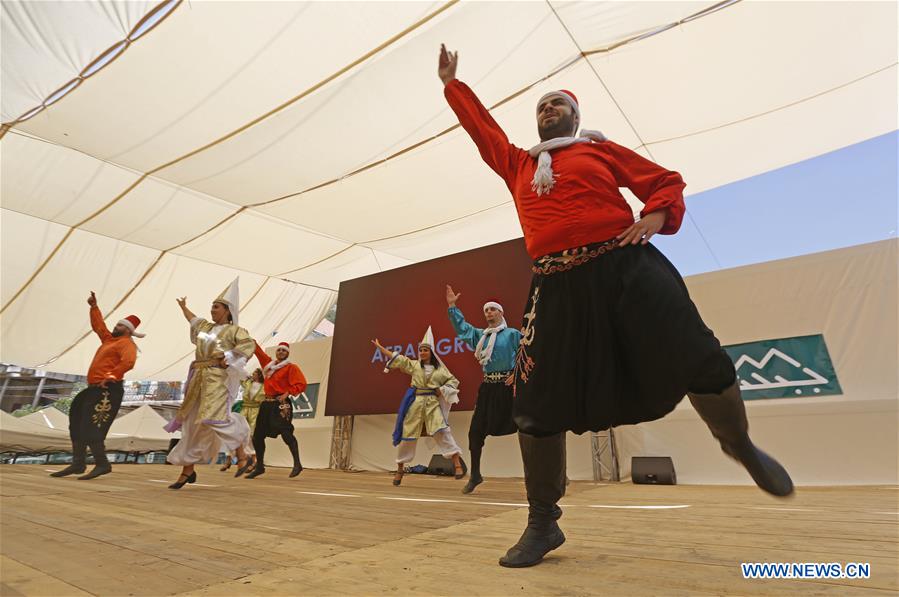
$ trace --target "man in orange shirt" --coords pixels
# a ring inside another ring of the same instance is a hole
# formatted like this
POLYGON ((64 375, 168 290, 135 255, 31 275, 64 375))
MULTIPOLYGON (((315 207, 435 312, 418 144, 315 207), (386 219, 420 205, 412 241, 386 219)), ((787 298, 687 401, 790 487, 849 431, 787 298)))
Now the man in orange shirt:
POLYGON ((89 446, 95 461, 95 466, 90 473, 80 476, 80 480, 92 479, 111 472, 111 466, 106 456, 104 440, 121 405, 123 394, 123 375, 134 367, 137 356, 137 348, 131 337, 145 337, 135 329, 140 325, 140 319, 133 315, 119 321, 111 333, 107 328, 97 304, 93 290, 87 301, 90 306, 90 320, 93 331, 97 334, 101 342, 88 371, 88 387, 77 394, 71 406, 69 417, 69 425, 72 444, 73 462, 65 469, 52 473, 53 478, 83 473, 86 468, 86 451, 89 446))
POLYGON ((281 341, 276 350, 276 359, 272 359, 256 343, 255 354, 263 368, 265 398, 260 406, 253 435, 253 446, 256 452, 256 463, 252 472, 246 478, 254 478, 265 473, 264 457, 266 437, 281 437, 290 450, 293 460, 293 469, 288 477, 296 477, 303 469, 300 460, 297 441, 294 435, 294 427, 292 423, 293 412, 290 396, 297 396, 305 390, 307 382, 299 366, 288 361, 289 353, 289 344, 281 341))

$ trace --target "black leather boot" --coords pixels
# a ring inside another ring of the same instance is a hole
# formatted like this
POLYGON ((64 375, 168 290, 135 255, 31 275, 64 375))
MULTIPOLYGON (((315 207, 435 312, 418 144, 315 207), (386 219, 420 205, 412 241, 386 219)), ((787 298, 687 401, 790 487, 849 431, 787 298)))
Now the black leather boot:
POLYGON ((471 458, 471 470, 469 480, 462 490, 463 495, 472 493, 477 486, 483 482, 483 478, 480 472, 480 462, 482 450, 483 448, 474 444, 470 438, 469 442, 471 458))
POLYGON ((112 469, 106 455, 104 442, 102 441, 88 443, 94 458, 95 466, 89 473, 78 477, 79 480, 89 480, 110 473, 112 469))
POLYGON ((63 477, 74 474, 80 474, 85 472, 86 468, 86 452, 87 446, 84 442, 73 440, 72 443, 73 448, 72 452, 73 458, 70 465, 63 469, 50 474, 51 477, 63 477))
POLYGON ((537 437, 519 432, 519 439, 524 467, 526 488, 529 506, 528 524, 520 539, 499 561, 500 566, 516 568, 537 565, 546 554, 562 545, 565 541, 565 537, 557 523, 563 512, 556 504, 565 493, 566 465, 565 432, 545 437, 537 437))
POLYGON ((784 497, 793 493, 794 489, 792 481, 787 471, 774 459, 756 447, 751 441, 748 434, 748 422, 744 405, 737 381, 719 394, 707 394, 689 393, 688 395, 693 406, 720 444, 723 451, 742 464, 758 486, 765 491, 775 496, 784 497))
POLYGON ((288 435, 290 436, 284 437, 284 440, 290 450, 293 460, 293 467, 291 472, 289 475, 289 479, 297 476, 302 472, 303 468, 300 459, 297 439, 292 435, 288 435))

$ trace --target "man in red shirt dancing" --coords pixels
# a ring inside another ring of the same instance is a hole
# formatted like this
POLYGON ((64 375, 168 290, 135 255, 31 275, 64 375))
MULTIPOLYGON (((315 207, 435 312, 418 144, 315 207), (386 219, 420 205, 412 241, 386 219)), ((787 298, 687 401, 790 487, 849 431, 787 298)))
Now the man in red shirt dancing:
POLYGON ((704 324, 677 269, 648 241, 656 233, 675 234, 685 212, 682 177, 589 130, 577 135, 581 115, 575 94, 565 90, 549 92, 538 101, 536 118, 541 143, 528 150, 515 147, 469 87, 455 78, 458 56, 441 46, 438 69, 447 101, 489 167, 503 178, 513 197, 534 271, 516 362, 513 418, 518 427, 529 506, 528 525, 520 539, 499 561, 505 567, 534 566, 566 540, 557 522, 563 513, 557 504, 566 489, 565 431, 580 433, 658 419, 671 412, 686 394, 725 452, 743 465, 760 488, 774 495, 785 496, 793 492, 792 480, 780 464, 753 445, 734 367, 711 330, 704 324), (637 222, 618 187, 627 187, 645 204, 637 222))
POLYGON ((246 478, 255 478, 265 473, 264 459, 266 438, 280 436, 288 447, 293 458, 293 468, 288 477, 296 477, 303 469, 300 459, 297 440, 294 435, 294 427, 292 423, 293 411, 290 396, 297 396, 305 390, 307 382, 299 366, 288 361, 290 345, 286 342, 280 342, 276 350, 276 360, 269 357, 257 343, 255 353, 263 369, 265 398, 260 406, 253 435, 253 446, 256 453, 256 463, 253 471, 248 474, 246 478))

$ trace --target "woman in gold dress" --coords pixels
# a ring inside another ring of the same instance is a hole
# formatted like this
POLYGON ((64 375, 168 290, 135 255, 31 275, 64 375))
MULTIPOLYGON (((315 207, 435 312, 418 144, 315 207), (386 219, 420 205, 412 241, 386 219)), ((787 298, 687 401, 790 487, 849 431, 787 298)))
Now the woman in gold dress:
POLYGON ((168 487, 175 490, 196 481, 195 464, 208 462, 217 455, 222 445, 228 452, 237 451, 239 467, 236 476, 243 474, 250 465, 250 428, 244 417, 230 410, 236 400, 241 378, 247 361, 253 354, 255 343, 246 330, 237 325, 239 303, 236 279, 212 304, 210 312, 212 322, 197 316, 187 306, 185 296, 177 300, 184 316, 190 322, 190 338, 196 347, 195 358, 190 367, 184 400, 175 418, 166 428, 170 433, 181 428, 182 438, 167 456, 168 462, 184 467, 178 480, 168 487))

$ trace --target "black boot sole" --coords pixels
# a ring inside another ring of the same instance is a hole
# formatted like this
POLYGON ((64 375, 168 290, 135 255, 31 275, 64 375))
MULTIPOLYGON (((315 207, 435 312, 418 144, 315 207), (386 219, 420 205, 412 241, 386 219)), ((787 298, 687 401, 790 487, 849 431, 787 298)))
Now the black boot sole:
POLYGON ((108 474, 112 472, 112 468, 108 468, 100 471, 92 471, 85 475, 78 477, 78 480, 89 480, 108 474))
POLYGON ((68 476, 77 474, 80 475, 85 473, 87 467, 77 470, 69 471, 65 469, 52 473, 48 476, 56 478, 62 478, 68 476))

